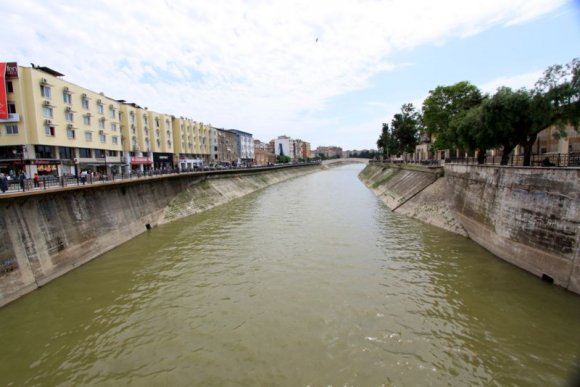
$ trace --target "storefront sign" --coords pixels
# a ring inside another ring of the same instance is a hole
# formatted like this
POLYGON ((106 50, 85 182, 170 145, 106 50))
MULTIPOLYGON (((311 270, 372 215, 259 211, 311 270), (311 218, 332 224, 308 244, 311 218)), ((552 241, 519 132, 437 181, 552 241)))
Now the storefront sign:
POLYGON ((6 67, 6 63, 0 63, 0 119, 4 120, 8 119, 8 108, 7 103, 6 86, 5 77, 6 67))
POLYGON ((10 63, 6 63, 6 67, 5 74, 6 78, 18 78, 18 67, 16 62, 8 62, 10 63))

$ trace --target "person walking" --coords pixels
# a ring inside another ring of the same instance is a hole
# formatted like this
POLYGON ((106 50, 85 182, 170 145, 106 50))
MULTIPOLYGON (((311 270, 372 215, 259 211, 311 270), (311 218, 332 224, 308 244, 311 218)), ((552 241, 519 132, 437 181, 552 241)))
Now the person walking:
POLYGON ((36 172, 34 175, 33 181, 34 179, 34 184, 35 188, 38 188, 39 187, 39 183, 40 179, 38 174, 36 172))
POLYGON ((7 177, 4 173, 0 173, 0 189, 4 194, 8 189, 8 181, 7 177))
POLYGON ((19 180, 20 186, 23 192, 25 191, 25 184, 26 176, 24 171, 21 171, 20 175, 19 176, 19 180))

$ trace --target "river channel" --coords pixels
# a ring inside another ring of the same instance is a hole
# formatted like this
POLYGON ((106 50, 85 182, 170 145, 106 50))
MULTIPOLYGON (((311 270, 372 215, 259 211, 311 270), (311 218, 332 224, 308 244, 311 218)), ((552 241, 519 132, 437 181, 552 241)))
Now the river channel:
POLYGON ((280 183, 212 210, 157 227, 0 310, 0 386, 68 386, 72 385, 125 386, 358 386, 481 385, 556 386, 569 384, 580 354, 580 297, 550 285, 498 259, 468 239, 391 212, 356 178, 363 166, 352 165, 321 171, 280 183))

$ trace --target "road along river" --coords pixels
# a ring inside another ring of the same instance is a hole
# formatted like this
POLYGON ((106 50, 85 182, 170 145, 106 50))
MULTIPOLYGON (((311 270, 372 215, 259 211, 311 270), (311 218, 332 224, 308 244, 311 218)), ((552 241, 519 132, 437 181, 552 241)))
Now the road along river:
POLYGON ((362 166, 352 165, 317 172, 281 183, 211 210, 154 229, 0 310, 0 385, 15 385, 252 386, 265 385, 287 386, 470 385, 562 385, 569 381, 580 356, 580 297, 550 285, 498 259, 468 239, 390 212, 356 177, 362 166))

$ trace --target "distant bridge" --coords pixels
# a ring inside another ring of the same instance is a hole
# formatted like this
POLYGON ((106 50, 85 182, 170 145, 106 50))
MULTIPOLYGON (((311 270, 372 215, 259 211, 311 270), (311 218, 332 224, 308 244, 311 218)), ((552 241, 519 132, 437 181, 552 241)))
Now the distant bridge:
POLYGON ((338 158, 340 159, 335 159, 323 160, 322 162, 323 166, 328 166, 330 165, 337 166, 332 164, 346 164, 359 163, 368 164, 369 160, 370 159, 360 158, 338 158))

